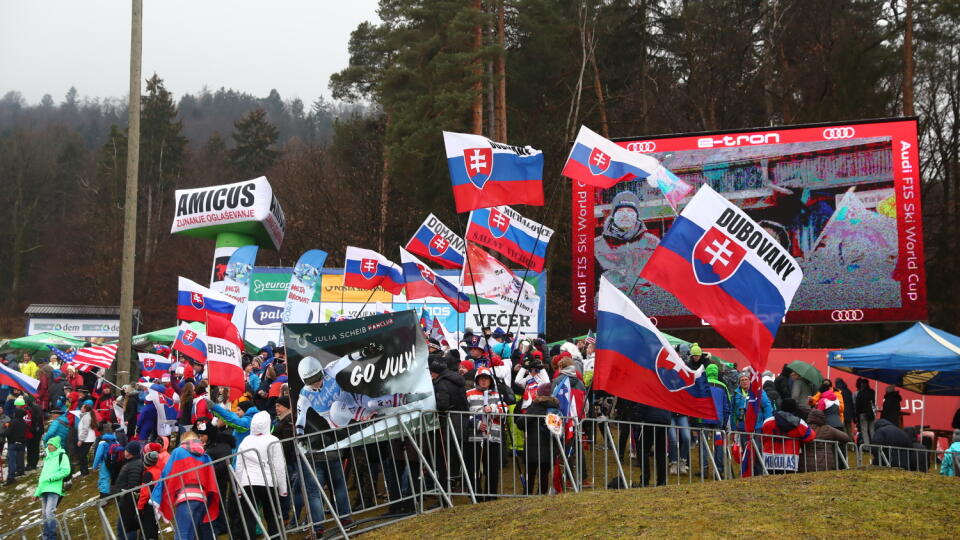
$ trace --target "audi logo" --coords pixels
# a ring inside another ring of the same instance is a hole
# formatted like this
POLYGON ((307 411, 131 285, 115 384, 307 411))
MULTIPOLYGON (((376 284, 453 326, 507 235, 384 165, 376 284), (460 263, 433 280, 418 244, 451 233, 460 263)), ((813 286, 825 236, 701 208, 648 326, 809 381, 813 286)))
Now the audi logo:
POLYGON ((835 322, 851 322, 862 321, 864 318, 864 312, 859 309, 854 309, 850 310, 833 310, 831 313, 831 319, 835 322))
POLYGON ((629 151, 641 153, 653 152, 656 148, 656 143, 653 141, 641 141, 637 142, 631 142, 627 144, 627 148, 629 151))
POLYGON ((847 139, 855 137, 855 129, 852 127, 837 127, 835 128, 828 128, 823 130, 823 138, 829 140, 847 139))

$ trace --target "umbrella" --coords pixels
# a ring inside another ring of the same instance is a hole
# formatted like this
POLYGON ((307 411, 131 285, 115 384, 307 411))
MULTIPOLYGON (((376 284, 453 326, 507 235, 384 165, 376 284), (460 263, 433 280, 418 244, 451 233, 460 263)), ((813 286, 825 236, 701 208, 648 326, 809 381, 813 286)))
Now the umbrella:
MULTIPOLYGON (((135 347, 141 347, 149 343, 159 343, 171 346, 179 332, 179 326, 175 326, 167 328, 133 336, 132 343, 135 347)), ((260 348, 244 339, 244 352, 251 354, 255 354, 259 352, 260 348)), ((190 322, 189 324, 194 331, 201 333, 205 333, 205 325, 200 322, 190 322)), ((108 343, 116 343, 120 340, 115 340, 108 343)))
POLYGON ((787 367, 798 374, 802 378, 810 382, 814 389, 817 389, 823 381, 823 378, 820 372, 812 365, 802 361, 796 360, 789 363, 787 367))
POLYGON ((56 347, 82 347, 87 341, 78 338, 66 332, 58 331, 51 331, 9 340, 4 346, 4 350, 10 350, 17 349, 38 351, 45 350, 48 345, 56 347))

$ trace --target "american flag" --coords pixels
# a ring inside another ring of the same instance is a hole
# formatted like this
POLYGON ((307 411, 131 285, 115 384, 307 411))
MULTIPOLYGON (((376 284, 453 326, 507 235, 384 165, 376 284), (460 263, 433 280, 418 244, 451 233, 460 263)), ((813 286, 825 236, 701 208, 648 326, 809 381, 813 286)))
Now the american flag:
POLYGON ((68 365, 73 365, 78 371, 85 372, 91 371, 94 366, 87 364, 75 364, 74 362, 76 354, 76 351, 63 351, 51 345, 47 345, 47 348, 60 359, 63 364, 68 365))
POLYGON ((104 369, 108 369, 112 364, 116 356, 118 346, 115 343, 110 345, 106 345, 81 348, 75 355, 73 360, 75 363, 104 369))

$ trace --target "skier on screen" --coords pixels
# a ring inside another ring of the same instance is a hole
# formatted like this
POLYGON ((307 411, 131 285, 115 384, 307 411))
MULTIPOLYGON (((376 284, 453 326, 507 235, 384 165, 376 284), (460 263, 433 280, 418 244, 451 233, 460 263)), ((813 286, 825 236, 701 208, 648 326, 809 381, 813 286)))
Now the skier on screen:
POLYGON ((644 279, 637 281, 637 277, 659 243, 659 238, 648 231, 641 218, 640 200, 634 192, 624 191, 616 195, 611 203, 611 211, 604 222, 602 232, 595 240, 595 256, 604 271, 603 276, 620 289, 629 295, 635 297, 650 289, 652 285, 644 279), (636 286, 632 292, 628 290, 636 281, 636 286))
POLYGON ((373 358, 383 352, 383 346, 372 343, 329 363, 325 368, 317 358, 310 356, 304 357, 299 363, 298 372, 304 383, 297 405, 297 418, 296 422, 298 434, 302 434, 306 425, 307 412, 311 409, 327 420, 332 427, 339 428, 345 426, 352 421, 362 421, 370 419, 382 409, 401 406, 428 398, 431 393, 397 393, 374 397, 370 397, 362 394, 344 391, 336 380, 337 374, 355 361, 373 358))

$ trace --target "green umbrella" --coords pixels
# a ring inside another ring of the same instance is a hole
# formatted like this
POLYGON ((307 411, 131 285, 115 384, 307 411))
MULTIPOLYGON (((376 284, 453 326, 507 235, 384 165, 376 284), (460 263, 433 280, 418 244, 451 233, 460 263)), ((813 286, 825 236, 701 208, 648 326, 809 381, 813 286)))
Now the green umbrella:
POLYGON ((823 380, 821 373, 812 365, 802 361, 796 360, 789 363, 787 367, 798 374, 802 378, 810 382, 814 389, 818 389, 823 380))
MULTIPOLYGON (((179 326, 172 327, 136 335, 132 339, 132 344, 136 347, 141 347, 150 343, 158 343, 167 345, 171 345, 175 340, 179 331, 179 326)), ((256 354, 260 348, 244 339, 244 352, 251 354, 256 354)), ((202 322, 189 322, 190 327, 196 332, 201 333, 205 333, 205 326, 202 322)), ((109 343, 115 343, 119 340, 115 340, 109 343)))
POLYGON ((46 350, 47 345, 58 347, 82 347, 87 341, 78 338, 66 332, 58 331, 51 331, 9 340, 4 346, 4 350, 14 350, 16 349, 38 351, 39 350, 46 350))
MULTIPOLYGON (((665 332, 661 332, 671 346, 675 347, 680 344, 692 345, 693 343, 675 337, 665 332)), ((585 339, 589 334, 580 336, 547 344, 548 350, 556 345, 560 345, 568 341, 576 342, 578 340, 585 339)), ((721 362, 728 364, 725 360, 716 355, 711 352, 711 357, 721 362)))

